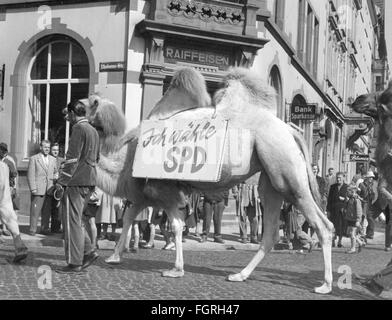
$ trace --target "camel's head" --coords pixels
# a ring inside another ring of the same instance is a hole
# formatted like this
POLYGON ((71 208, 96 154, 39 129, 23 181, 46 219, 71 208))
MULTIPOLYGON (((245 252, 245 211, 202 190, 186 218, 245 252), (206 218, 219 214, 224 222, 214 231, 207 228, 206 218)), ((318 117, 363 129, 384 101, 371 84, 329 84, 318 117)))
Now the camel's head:
POLYGON ((378 119, 378 111, 379 103, 378 101, 381 94, 380 92, 376 92, 378 93, 373 93, 361 95, 357 97, 353 104, 351 106, 352 110, 358 113, 367 115, 375 119, 378 119))
POLYGON ((377 120, 381 121, 387 117, 392 117, 392 80, 387 89, 383 92, 379 92, 362 95, 357 98, 351 106, 354 111, 358 113, 365 114, 377 120))
POLYGON ((100 134, 100 136, 103 140, 103 144, 104 150, 112 151, 115 147, 118 141, 125 133, 126 125, 125 117, 123 113, 114 103, 107 99, 102 97, 98 94, 91 94, 88 98, 80 100, 86 107, 86 116, 91 124, 95 127, 100 134))

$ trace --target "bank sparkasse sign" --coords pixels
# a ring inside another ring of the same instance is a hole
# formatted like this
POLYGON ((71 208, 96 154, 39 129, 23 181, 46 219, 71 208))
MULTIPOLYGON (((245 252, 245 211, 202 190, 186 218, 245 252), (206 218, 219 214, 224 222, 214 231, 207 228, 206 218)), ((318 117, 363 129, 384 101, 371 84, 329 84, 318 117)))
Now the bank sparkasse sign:
POLYGON ((291 106, 291 121, 295 120, 299 121, 314 121, 316 118, 316 110, 317 104, 307 104, 303 105, 293 104, 291 106))
POLYGON ((351 154, 350 157, 350 162, 369 162, 370 160, 370 159, 369 155, 363 154, 351 154))

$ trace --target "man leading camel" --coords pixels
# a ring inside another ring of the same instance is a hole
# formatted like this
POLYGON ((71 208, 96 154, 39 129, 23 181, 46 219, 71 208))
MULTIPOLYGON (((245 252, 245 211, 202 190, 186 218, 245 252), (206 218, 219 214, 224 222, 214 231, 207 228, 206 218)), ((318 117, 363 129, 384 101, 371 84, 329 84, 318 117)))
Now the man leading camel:
POLYGON ((15 250, 15 256, 13 260, 14 263, 18 263, 25 259, 26 259, 28 251, 21 238, 17 221, 17 217, 13 207, 10 189, 9 182, 9 171, 8 166, 4 163, 0 161, 0 219, 2 223, 6 225, 7 229, 11 232, 14 240, 15 250))
POLYGON ((99 137, 97 132, 89 123, 85 116, 86 112, 85 106, 82 102, 77 100, 70 103, 65 111, 67 114, 66 118, 73 126, 65 163, 57 183, 66 188, 62 202, 63 222, 65 237, 64 237, 66 260, 68 265, 57 271, 60 273, 78 273, 92 264, 98 257, 82 222, 83 209, 86 207, 96 182, 96 164, 98 160, 99 144, 99 137))

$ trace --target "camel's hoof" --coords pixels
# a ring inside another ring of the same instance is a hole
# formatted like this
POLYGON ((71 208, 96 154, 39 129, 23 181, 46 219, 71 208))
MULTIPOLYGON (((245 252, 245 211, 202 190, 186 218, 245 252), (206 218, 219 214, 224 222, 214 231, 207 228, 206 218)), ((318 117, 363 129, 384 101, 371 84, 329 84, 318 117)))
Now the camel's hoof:
POLYGON ((170 270, 166 270, 162 272, 162 276, 165 277, 177 278, 185 276, 184 275, 184 271, 182 270, 172 269, 170 270))
POLYGON ((112 257, 110 257, 106 259, 105 260, 106 263, 109 264, 113 265, 117 265, 121 263, 121 261, 120 257, 110 256, 112 257))
POLYGON ((231 282, 242 282, 246 280, 246 278, 245 278, 239 273, 237 274, 233 274, 228 276, 227 280, 231 282))
POLYGON ((314 291, 315 293, 324 295, 329 294, 332 292, 332 286, 325 283, 323 285, 314 289, 314 291))

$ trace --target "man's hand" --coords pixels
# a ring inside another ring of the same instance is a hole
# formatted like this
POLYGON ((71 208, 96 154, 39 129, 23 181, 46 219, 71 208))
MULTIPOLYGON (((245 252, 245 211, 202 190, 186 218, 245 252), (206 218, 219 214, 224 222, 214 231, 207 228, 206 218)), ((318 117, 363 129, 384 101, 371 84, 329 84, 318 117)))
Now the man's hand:
POLYGON ((33 190, 31 191, 32 195, 36 195, 37 191, 38 190, 33 190))
POLYGON ((355 226, 358 228, 362 226, 361 225, 360 222, 356 222, 355 226))

